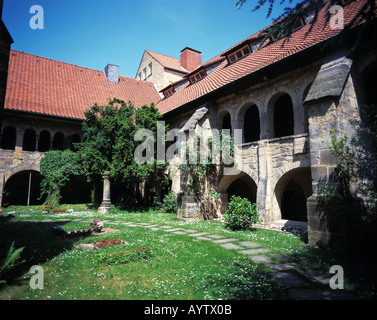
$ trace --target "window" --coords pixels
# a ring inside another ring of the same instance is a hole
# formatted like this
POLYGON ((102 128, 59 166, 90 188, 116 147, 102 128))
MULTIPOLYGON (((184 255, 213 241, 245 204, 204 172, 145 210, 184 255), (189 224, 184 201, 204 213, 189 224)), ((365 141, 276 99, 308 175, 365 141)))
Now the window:
POLYGON ((152 75, 152 63, 150 63, 149 66, 149 76, 152 75))
POLYGON ((140 81, 142 77, 141 72, 138 74, 138 78, 140 81))
POLYGON ((249 45, 244 46, 244 47, 229 55, 228 58, 229 62, 232 63, 238 60, 251 53, 251 51, 249 45))
POLYGON ((202 70, 198 72, 189 77, 191 84, 192 84, 200 80, 206 76, 206 74, 205 70, 202 70))
POLYGON ((147 69, 145 68, 144 67, 143 72, 144 80, 146 80, 147 76, 147 69))
POLYGON ((175 90, 173 86, 172 88, 170 88, 164 91, 164 94, 165 98, 166 98, 174 94, 175 92, 175 90))

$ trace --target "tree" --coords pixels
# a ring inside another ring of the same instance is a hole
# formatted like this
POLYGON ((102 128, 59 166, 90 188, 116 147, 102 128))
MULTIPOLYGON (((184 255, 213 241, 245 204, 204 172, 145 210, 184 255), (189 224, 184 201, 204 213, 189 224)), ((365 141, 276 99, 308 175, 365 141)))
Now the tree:
POLYGON ((156 143, 157 123, 161 116, 154 105, 146 106, 137 109, 130 103, 114 98, 105 105, 101 106, 94 104, 86 113, 82 127, 85 142, 75 144, 78 150, 85 173, 91 178, 95 188, 94 194, 100 195, 98 191, 101 180, 101 174, 105 171, 110 171, 110 176, 112 180, 113 202, 120 204, 134 204, 136 197, 138 204, 150 204, 153 200, 150 196, 152 188, 165 182, 166 178, 163 174, 165 164, 157 165, 155 156, 152 163, 140 164, 135 161, 134 152, 139 143, 135 139, 135 135, 139 130, 148 128, 153 134, 153 142, 156 143))
POLYGON ((41 159, 40 168, 40 172, 43 177, 41 184, 41 197, 46 194, 47 196, 45 203, 50 206, 54 207, 60 205, 61 194, 61 190, 69 179, 71 175, 81 175, 83 172, 78 154, 68 149, 63 151, 57 150, 53 150, 46 152, 44 157, 41 159))

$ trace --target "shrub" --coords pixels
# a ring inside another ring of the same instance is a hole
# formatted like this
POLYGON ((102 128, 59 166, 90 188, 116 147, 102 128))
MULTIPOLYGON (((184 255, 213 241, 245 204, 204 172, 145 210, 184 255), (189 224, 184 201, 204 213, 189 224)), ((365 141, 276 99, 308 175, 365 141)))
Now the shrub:
POLYGON ((172 191, 171 191, 167 194, 166 194, 162 202, 161 209, 159 209, 163 212, 168 213, 175 213, 177 208, 176 197, 175 193, 172 191))
POLYGON ((256 204, 252 204, 248 199, 233 195, 230 200, 228 204, 228 208, 225 214, 225 223, 227 227, 233 230, 241 230, 249 228, 253 223, 258 223, 262 221, 259 217, 259 213, 257 209, 256 204))

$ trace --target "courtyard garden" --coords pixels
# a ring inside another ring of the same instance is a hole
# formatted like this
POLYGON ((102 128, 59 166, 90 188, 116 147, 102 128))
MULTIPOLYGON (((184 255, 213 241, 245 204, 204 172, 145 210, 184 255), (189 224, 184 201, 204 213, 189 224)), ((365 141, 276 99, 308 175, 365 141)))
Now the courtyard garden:
POLYGON ((0 299, 25 300, 112 300, 116 299, 129 300, 270 300, 297 299, 298 290, 283 281, 276 275, 288 274, 304 281, 300 292, 348 292, 352 299, 376 299, 376 280, 373 275, 376 265, 371 252, 361 252, 357 254, 346 254, 330 250, 307 247, 299 235, 258 228, 236 231, 226 228, 221 221, 202 221, 184 222, 177 220, 175 214, 152 210, 138 212, 113 209, 107 215, 99 215, 97 210, 89 209, 84 205, 66 205, 46 212, 44 206, 8 207, 2 214, 0 225, 0 263, 4 262, 9 249, 13 242, 15 251, 23 247, 16 265, 1 275, 0 299), (328 282, 333 275, 329 273, 330 267, 338 264, 344 269, 344 290, 330 290, 328 282), (30 283, 34 274, 29 271, 34 264, 43 268, 43 288, 32 289, 30 283), (253 254, 256 249, 262 249, 263 255, 253 254), (327 274, 327 281, 322 280, 327 274))

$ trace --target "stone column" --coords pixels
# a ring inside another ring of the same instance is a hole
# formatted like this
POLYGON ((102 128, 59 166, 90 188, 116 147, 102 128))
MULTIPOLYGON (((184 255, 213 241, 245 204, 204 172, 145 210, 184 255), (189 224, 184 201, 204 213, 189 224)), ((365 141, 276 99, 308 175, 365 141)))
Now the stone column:
POLYGON ((109 178, 110 176, 110 171, 105 171, 102 176, 103 180, 103 200, 98 210, 99 213, 107 213, 110 209, 111 205, 110 192, 110 182, 109 178))

